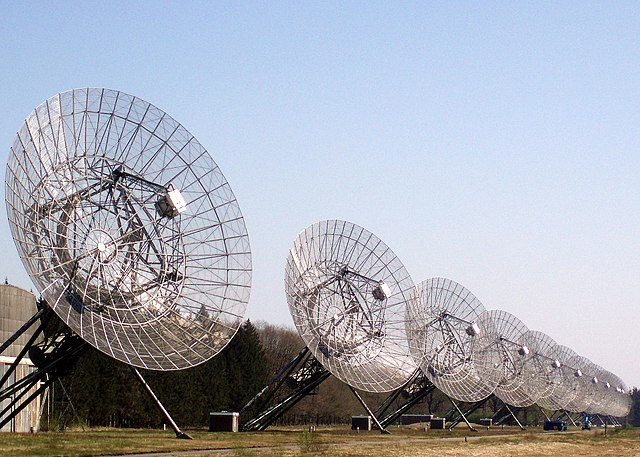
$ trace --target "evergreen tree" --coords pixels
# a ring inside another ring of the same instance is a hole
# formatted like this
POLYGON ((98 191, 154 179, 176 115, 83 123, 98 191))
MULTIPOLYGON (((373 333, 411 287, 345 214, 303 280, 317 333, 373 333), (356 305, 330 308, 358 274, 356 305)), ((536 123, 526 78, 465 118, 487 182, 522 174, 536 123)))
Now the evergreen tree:
POLYGON ((238 330, 235 336, 225 349, 222 354, 226 364, 230 388, 227 409, 231 411, 237 411, 241 408, 262 389, 267 381, 267 367, 265 355, 256 328, 248 319, 238 330))
POLYGON ((632 405, 630 413, 628 417, 631 424, 635 427, 640 426, 640 392, 638 388, 634 387, 631 394, 632 400, 632 405))
POLYGON ((55 390, 57 403, 64 408, 66 414, 73 413, 76 417, 67 419, 91 426, 143 426, 148 422, 144 406, 145 400, 143 391, 127 366, 91 347, 82 356, 70 374, 61 379, 62 386, 55 390), (66 407, 69 400, 73 406, 71 410, 66 407))
MULTIPOLYGON (((240 328, 233 339, 221 353, 204 363, 193 368, 169 372, 140 370, 144 377, 174 420, 182 426, 203 426, 207 424, 210 411, 230 410, 236 411, 246 404, 264 385, 267 379, 267 363, 257 329, 247 320, 240 328)), ((161 413, 139 383, 129 367, 90 347, 80 358, 68 375, 61 379, 63 385, 55 390, 54 415, 66 414, 65 422, 77 421, 90 426, 144 427, 149 426, 160 426, 164 419, 161 413), (69 400, 74 407, 69 408, 69 400)))

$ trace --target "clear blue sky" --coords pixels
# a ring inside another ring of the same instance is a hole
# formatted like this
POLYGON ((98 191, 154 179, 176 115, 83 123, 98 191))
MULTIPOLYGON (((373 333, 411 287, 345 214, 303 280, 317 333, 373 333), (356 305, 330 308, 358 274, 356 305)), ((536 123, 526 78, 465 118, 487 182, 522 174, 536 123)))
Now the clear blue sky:
MULTIPOLYGON (((344 218, 372 231, 394 249, 416 282, 434 276, 450 277, 475 293, 488 309, 503 309, 622 377, 629 385, 640 385, 640 244, 640 5, 635 2, 271 2, 20 2, 0 0, 0 163, 5 163, 14 135, 31 109, 57 92, 78 87, 107 87, 137 95, 165 110, 192 132, 214 157, 233 188, 245 216, 253 250, 254 282, 248 317, 291 325, 282 285, 288 247, 302 229, 321 218, 344 218)), ((0 219, 1 274, 17 285, 31 288, 10 236, 5 216, 0 219)))

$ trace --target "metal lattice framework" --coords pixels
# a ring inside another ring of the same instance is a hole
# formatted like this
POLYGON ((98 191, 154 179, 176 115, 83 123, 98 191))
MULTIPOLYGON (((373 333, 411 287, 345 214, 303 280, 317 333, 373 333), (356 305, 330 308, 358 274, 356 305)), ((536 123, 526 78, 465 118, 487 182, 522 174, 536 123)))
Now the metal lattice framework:
MULTIPOLYGON (((526 384, 528 388, 536 388, 536 384, 543 387, 545 378, 547 387, 536 401, 539 406, 551 410, 563 410, 574 413, 583 413, 589 415, 603 415, 615 417, 624 417, 629 413, 631 406, 631 399, 627 388, 619 377, 599 366, 565 346, 555 344, 548 336, 541 333, 529 331, 524 336, 522 340, 536 357, 528 359, 535 362, 531 371, 542 375, 539 380, 537 374, 526 384)), ((525 367, 525 373, 529 370, 525 367)))
POLYGON ((592 371, 592 363, 587 358, 574 352, 574 356, 566 362, 566 365, 572 369, 575 380, 574 386, 576 394, 574 398, 566 404, 564 405, 564 409, 568 411, 577 413, 585 411, 590 407, 591 402, 589 392, 589 386, 590 382, 589 378, 592 371))
POLYGON ((611 373, 611 379, 610 383, 611 391, 611 398, 609 414, 615 417, 622 417, 628 415, 632 406, 632 399, 627 386, 617 375, 611 373))
POLYGON ((551 400, 561 407, 557 409, 566 409, 574 400, 577 396, 581 394, 580 389, 580 382, 579 378, 582 374, 571 363, 579 355, 569 347, 562 345, 558 345, 558 358, 561 363, 561 376, 562 381, 554 390, 551 400))
POLYGON ((561 387, 564 381, 559 352, 557 343, 547 334, 538 331, 528 330, 520 340, 521 344, 529 349, 531 355, 524 360, 523 372, 526 380, 523 386, 529 398, 533 399, 540 407, 558 411, 562 406, 555 397, 554 392, 561 387))
POLYGON ((496 369, 498 360, 492 350, 484 354, 480 348, 487 348, 495 337, 495 329, 491 319, 483 320, 483 325, 479 325, 479 318, 485 311, 484 305, 469 291, 454 281, 444 278, 432 278, 419 283, 415 288, 410 298, 408 308, 409 316, 407 330, 411 346, 412 354, 425 374, 437 388, 452 398, 462 401, 473 402, 481 400, 492 394, 500 378, 500 372, 496 369), (477 347, 475 354, 483 354, 481 360, 475 360, 473 347, 477 347))
POLYGON ((251 261, 249 242, 243 218, 231 188, 211 156, 187 130, 165 112, 139 98, 115 90, 90 88, 68 91, 51 97, 28 115, 12 146, 6 174, 6 203, 11 230, 20 256, 36 287, 62 320, 85 340, 103 352, 130 365, 155 370, 175 370, 197 365, 216 355, 234 335, 243 318, 250 293, 251 261))
POLYGON ((487 347, 477 345, 473 346, 473 357, 476 364, 484 364, 484 357, 489 357, 491 361, 497 360, 501 374, 499 381, 493 393, 506 404, 517 407, 526 407, 536 402, 528 394, 525 385, 527 381, 524 373, 525 361, 530 355, 530 349, 520 341, 528 329, 525 324, 512 314, 501 310, 491 310, 484 314, 477 323, 482 324, 488 321, 492 322, 495 329, 494 338, 487 347))
POLYGON ((614 396, 612 395, 613 391, 611 382, 614 381, 611 373, 603 368, 602 367, 598 376, 598 397, 597 406, 595 407, 593 412, 597 414, 607 414, 607 412, 613 408, 613 400, 614 396))
POLYGON ((587 390, 587 394, 590 403, 588 408, 583 411, 589 414, 594 414, 603 413, 602 409, 605 402, 606 389, 604 388, 603 381, 606 377, 606 373, 605 369, 595 363, 591 362, 589 377, 587 380, 588 389, 587 390))
POLYGON ((590 414, 607 414, 607 411, 611 409, 610 401, 612 397, 611 394, 610 385, 611 373, 596 364, 597 369, 595 375, 592 379, 591 403, 590 407, 586 412, 590 414))
POLYGON ((325 220, 309 226, 294 241, 288 256, 285 275, 285 286, 288 304, 297 330, 316 358, 335 376, 354 388, 371 392, 387 392, 402 386, 417 369, 410 356, 405 331, 406 301, 414 285, 409 274, 391 249, 372 233, 352 223, 338 220, 325 220))

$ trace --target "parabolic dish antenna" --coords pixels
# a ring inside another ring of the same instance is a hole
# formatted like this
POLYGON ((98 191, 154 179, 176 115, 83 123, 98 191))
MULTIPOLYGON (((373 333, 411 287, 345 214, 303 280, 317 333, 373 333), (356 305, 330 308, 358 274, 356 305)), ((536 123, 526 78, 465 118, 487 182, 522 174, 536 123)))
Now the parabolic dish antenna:
POLYGON ((493 361, 497 360, 498 365, 496 368, 500 370, 501 374, 499 381, 493 393, 506 404, 517 407, 524 407, 533 404, 535 399, 530 398, 524 385, 526 381, 524 372, 525 360, 530 357, 531 351, 521 340, 523 336, 528 330, 525 324, 512 314, 501 310, 490 310, 478 319, 478 324, 486 326, 485 322, 492 322, 495 329, 494 338, 487 347, 478 344, 474 344, 472 353, 476 364, 484 365, 484 358, 488 357, 493 361))
POLYGON ((520 341, 529 348, 531 356, 525 360, 523 371, 526 380, 523 386, 526 390, 529 397, 535 400, 540 407, 552 410, 558 410, 562 408, 562 404, 555 398, 555 392, 560 389, 564 381, 561 360, 557 343, 544 332, 530 330, 525 333, 520 341))
POLYGON ((573 369, 574 377, 576 381, 576 396, 564 406, 567 411, 578 413, 587 411, 591 404, 591 397, 589 393, 590 389, 591 379, 593 375, 593 363, 588 359, 586 357, 575 354, 566 364, 573 369))
POLYGON ((614 391, 614 401, 612 411, 609 413, 615 417, 623 417, 628 415, 632 406, 632 398, 626 384, 616 374, 612 374, 613 381, 611 383, 612 388, 614 391))
POLYGON ((89 88, 59 93, 38 106, 27 118, 12 146, 6 173, 6 199, 9 222, 18 252, 33 282, 57 315, 86 341, 106 354, 133 366, 157 370, 183 369, 203 362, 217 354, 234 335, 243 318, 250 292, 251 262, 249 242, 243 218, 231 188, 211 156, 187 130, 162 110, 136 97, 115 90, 89 88))
POLYGON ((285 287, 289 308, 299 333, 312 353, 332 374, 352 387, 369 392, 387 392, 402 386, 417 369, 410 356, 405 330, 406 301, 413 287, 410 275, 390 248, 370 232, 352 223, 338 220, 325 220, 309 226, 294 241, 288 256, 285 274, 285 287))
POLYGON ((611 382, 614 381, 612 373, 611 373, 600 366, 599 372, 597 375, 597 388, 596 393, 597 397, 597 401, 592 404, 588 412, 595 414, 609 415, 613 408, 613 394, 614 390, 610 387, 612 386, 611 382))
POLYGON ((567 346, 562 345, 558 345, 557 348, 558 359, 561 363, 560 371, 562 382, 555 386, 551 397, 549 400, 551 406, 560 406, 557 408, 549 408, 552 409, 566 409, 574 400, 581 393, 580 388, 580 378, 583 374, 580 370, 573 366, 573 362, 578 356, 576 352, 567 346))
POLYGON ((451 397, 460 401, 475 402, 483 399, 492 394, 500 378, 500 372, 496 368, 499 362, 494 351, 489 351, 479 364, 472 356, 472 346, 488 347, 495 338, 495 329, 490 319, 483 320, 484 326, 478 324, 479 318, 485 311, 484 305, 469 291, 454 281, 444 278, 432 278, 421 282, 415 288, 409 301, 407 327, 412 353, 424 373, 438 389, 451 397))
POLYGON ((591 367, 591 371, 587 380, 587 396, 590 402, 589 407, 584 411, 588 414, 604 414, 603 407, 605 400, 606 393, 605 380, 607 373, 604 368, 592 362, 591 367))

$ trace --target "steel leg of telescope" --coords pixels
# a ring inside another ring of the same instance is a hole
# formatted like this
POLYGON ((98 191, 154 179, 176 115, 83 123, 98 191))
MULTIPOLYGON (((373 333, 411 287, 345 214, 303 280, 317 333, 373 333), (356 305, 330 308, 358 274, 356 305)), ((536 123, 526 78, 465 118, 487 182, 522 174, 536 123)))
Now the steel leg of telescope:
MULTIPOLYGON (((26 354, 35 344, 36 339, 38 339, 47 324, 50 315, 46 315, 42 320, 32 335, 11 364, 0 380, 0 401, 14 395, 26 386, 32 386, 46 376, 53 376, 52 371, 57 368, 60 363, 69 360, 78 353, 83 344, 66 352, 62 352, 43 366, 38 366, 37 370, 23 377, 15 382, 10 386, 5 386, 8 379, 15 371, 26 354)), ((19 332, 25 332, 22 328, 19 332)), ((36 316, 41 314, 37 312, 36 316)))
POLYGON ((487 399, 477 402, 470 408, 464 414, 455 401, 451 397, 447 396, 454 408, 458 413, 458 417, 452 418, 451 423, 448 429, 451 430, 456 426, 462 421, 464 421, 470 430, 475 432, 477 431, 471 424, 468 420, 466 416, 480 407, 486 403, 487 399))
POLYGON ((505 403, 504 405, 509 412, 510 414, 516 422, 520 429, 524 431, 525 429, 525 428, 520 422, 517 418, 515 414, 511 408, 505 403))
MULTIPOLYGON (((0 390, 2 388, 11 374, 12 374, 43 331, 49 319, 50 315, 44 317, 27 342, 18 354, 8 370, 0 380, 0 390)), ((44 308, 39 311, 29 320, 30 324, 28 326, 25 324, 6 341, 13 342, 21 335, 42 316, 48 311, 48 308, 44 308)))
POLYGON ((543 408, 538 405, 536 405, 547 421, 551 420, 549 416, 543 408))
POLYGON ((414 406, 422 401, 423 398, 434 390, 435 390, 435 386, 431 385, 431 386, 424 387, 421 391, 415 394, 406 402, 397 409, 384 417, 380 421, 385 427, 391 424, 414 406))
POLYGON ((319 372, 313 379, 306 383, 300 388, 280 402, 269 408, 258 416, 242 426, 242 431, 249 431, 264 430, 296 404, 308 395, 322 383, 326 379, 331 375, 327 369, 319 372))
POLYGON ((380 422, 385 427, 389 425, 399 418, 403 414, 414 406, 422 401, 427 395, 435 390, 435 387, 419 370, 402 388, 398 389, 383 402, 382 406, 376 411, 376 415, 383 416, 380 422), (413 385, 418 389, 411 393, 405 402, 393 411, 385 415, 393 402, 407 389, 413 385))
POLYGON ((130 365, 129 365, 136 377, 153 400, 171 426, 175 433, 177 438, 182 439, 192 439, 192 437, 180 430, 180 429, 168 412, 157 397, 138 369, 130 365))
POLYGON ((240 409, 239 414, 243 413, 257 402, 260 400, 263 406, 269 403, 275 394, 286 380, 293 372, 302 360, 306 361, 305 358, 310 352, 307 346, 299 353, 277 373, 267 385, 245 405, 240 409))
POLYGON ((63 347, 56 352, 52 352, 53 356, 46 365, 39 367, 33 372, 0 391, 0 400, 11 398, 11 400, 0 412, 0 427, 7 423, 21 411, 26 407, 59 376, 59 368, 64 366, 64 364, 75 360, 86 346, 86 343, 81 342, 73 347, 74 341, 72 336, 71 339, 65 341, 72 346, 63 347), (22 400, 34 387, 36 390, 28 396, 26 400, 22 400), (43 384, 37 384, 44 380, 43 384))
POLYGON ((240 410, 240 414, 254 404, 259 404, 259 412, 251 419, 240 426, 242 431, 253 431, 264 430, 296 404, 312 392, 325 380, 330 376, 330 372, 316 360, 306 347, 275 376, 269 384, 240 410), (280 390, 288 379, 294 378, 294 372, 299 381, 295 391, 276 404, 266 408, 270 401, 280 390), (260 404, 256 403, 260 399, 260 404))
POLYGON ((559 410, 558 413, 557 420, 562 420, 566 418, 566 420, 572 423, 572 425, 576 426, 575 422, 569 413, 565 410, 559 410))
MULTIPOLYGON (((513 418, 522 431, 526 429, 520 422, 517 417, 515 413, 507 403, 502 402, 502 406, 495 412, 493 418, 492 418, 495 425, 499 425, 503 422, 510 416, 513 418), (507 414, 499 414, 503 409, 507 409, 507 414)), ((521 409, 517 407, 516 412, 521 409)))
POLYGON ((573 417, 567 412, 566 414, 569 420, 572 424, 572 425, 577 427, 577 424, 573 417))
POLYGON ((492 419, 492 424, 495 425, 499 425, 503 422, 507 416, 508 418, 508 414, 504 414, 502 413, 506 406, 503 402, 502 404, 494 413, 491 419, 492 419))
POLYGON ((30 390, 24 390, 9 403, 0 414, 0 429, 8 423, 26 407, 45 391, 51 384, 54 378, 50 378, 42 384, 30 395, 24 400, 20 401, 23 396, 27 394, 30 390), (7 416, 3 415, 8 412, 7 416))
POLYGON ((57 378, 56 369, 65 362, 72 360, 76 356, 84 349, 84 345, 81 345, 73 349, 58 355, 46 365, 39 368, 35 371, 17 381, 12 385, 2 389, 0 392, 0 400, 3 400, 16 394, 27 387, 27 390, 46 377, 57 378))
POLYGON ((564 410, 558 410, 552 415, 551 420, 563 420, 569 414, 564 410))
POLYGON ((384 428, 377 418, 376 416, 371 410, 364 400, 355 389, 351 386, 349 386, 350 389, 365 409, 375 423, 383 434, 390 434, 390 432, 384 428))
POLYGON ((381 404, 376 411, 377 415, 381 416, 385 415, 387 411, 396 400, 401 396, 402 392, 410 388, 413 384, 417 382, 421 374, 422 373, 420 369, 417 369, 408 381, 402 386, 391 393, 381 404))
POLYGON ((306 396, 331 375, 327 370, 318 373, 312 381, 306 383, 300 388, 280 402, 269 408, 258 416, 250 421, 244 424, 241 429, 243 431, 260 431, 264 430, 275 421, 306 396))
POLYGON ((27 330, 46 313, 49 311, 49 308, 42 308, 36 313, 24 324, 8 339, 0 346, 0 355, 27 330))

